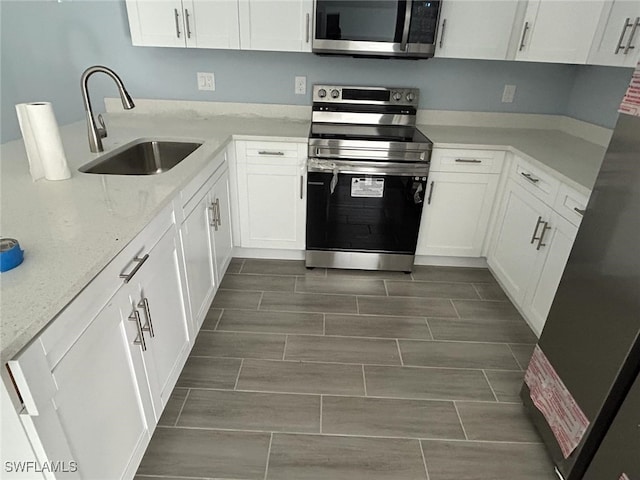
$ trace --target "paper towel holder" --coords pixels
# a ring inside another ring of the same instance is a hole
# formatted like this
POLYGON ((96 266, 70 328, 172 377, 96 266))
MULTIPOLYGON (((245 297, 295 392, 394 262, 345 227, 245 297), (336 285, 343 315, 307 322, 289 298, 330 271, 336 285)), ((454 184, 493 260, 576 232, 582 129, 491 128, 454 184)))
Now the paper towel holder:
POLYGON ((124 109, 128 110, 134 108, 135 104, 126 89, 120 77, 111 69, 107 67, 99 65, 95 65, 86 69, 81 76, 81 89, 86 113, 90 151, 96 153, 104 151, 101 139, 107 136, 107 131, 102 116, 98 116, 101 127, 97 127, 94 117, 88 91, 88 78, 95 73, 100 72, 105 73, 114 80, 118 88, 124 109))

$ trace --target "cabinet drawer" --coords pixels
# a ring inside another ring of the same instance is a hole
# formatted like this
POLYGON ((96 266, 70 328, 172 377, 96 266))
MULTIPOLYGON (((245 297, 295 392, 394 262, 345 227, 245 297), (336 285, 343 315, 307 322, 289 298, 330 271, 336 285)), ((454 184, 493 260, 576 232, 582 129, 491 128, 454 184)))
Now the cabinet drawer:
POLYGON ((500 173, 504 162, 506 151, 484 150, 460 149, 435 149, 432 154, 430 169, 435 172, 453 172, 476 173, 500 173))
POLYGON ((548 205, 552 205, 556 197, 560 183, 561 182, 538 168, 533 166, 528 162, 520 158, 516 157, 512 173, 512 177, 520 184, 538 198, 543 201, 548 205))
POLYGON ((565 184, 561 184, 553 207, 555 211, 569 221, 574 225, 578 226, 581 222, 584 211, 588 202, 588 197, 582 194, 565 184))
POLYGON ((245 153, 247 159, 247 163, 258 162, 264 163, 264 161, 284 159, 292 158, 295 159, 298 157, 298 144, 291 142, 274 142, 252 141, 240 142, 244 143, 245 153))

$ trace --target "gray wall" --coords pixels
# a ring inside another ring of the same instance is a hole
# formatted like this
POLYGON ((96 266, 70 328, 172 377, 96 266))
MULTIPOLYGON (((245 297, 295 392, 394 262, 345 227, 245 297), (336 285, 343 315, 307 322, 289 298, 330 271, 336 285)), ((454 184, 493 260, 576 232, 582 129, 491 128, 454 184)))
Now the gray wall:
MULTIPOLYGON (((92 64, 106 64, 118 72, 133 97, 291 104, 310 104, 310 95, 294 95, 293 88, 294 75, 306 75, 308 84, 327 82, 351 84, 409 85, 421 88, 421 108, 472 111, 565 114, 600 125, 612 127, 617 116, 617 106, 631 74, 629 69, 516 62, 439 59, 416 61, 323 57, 309 54, 132 47, 123 0, 100 1, 80 0, 58 2, 54 0, 0 0, 1 30, 1 143, 20 137, 14 107, 16 103, 34 101, 52 101, 60 125, 76 121, 83 117, 79 80, 82 71, 92 64), (216 92, 197 91, 196 76, 197 71, 213 71, 216 76, 216 92), (500 103, 504 83, 518 85, 515 100, 512 104, 500 103)), ((102 75, 92 77, 90 84, 95 106, 101 106, 101 97, 116 95, 115 87, 102 75)))

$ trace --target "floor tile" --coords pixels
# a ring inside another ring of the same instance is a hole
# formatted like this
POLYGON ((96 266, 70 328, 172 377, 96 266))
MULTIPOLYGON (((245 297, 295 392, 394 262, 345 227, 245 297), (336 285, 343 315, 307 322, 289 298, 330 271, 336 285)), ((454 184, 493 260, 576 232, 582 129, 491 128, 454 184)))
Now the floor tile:
POLYGON ((502 289, 498 284, 489 284, 477 283, 473 285, 482 300, 497 301, 510 301, 507 296, 502 289))
POLYGON ((323 334, 323 314, 317 313, 308 313, 302 312, 296 313, 225 309, 218 325, 217 330, 222 331, 242 331, 276 333, 292 333, 323 334))
POLYGON ((265 292, 260 305, 260 310, 281 311, 300 311, 313 312, 336 313, 357 313, 356 296, 341 295, 284 293, 276 292, 265 292))
POLYGON ((325 335, 332 335, 372 337, 400 338, 431 339, 431 335, 424 318, 418 317, 385 316, 367 315, 349 315, 327 314, 325 317, 325 335))
POLYGON ((502 370, 498 371, 486 370, 485 373, 494 392, 500 402, 521 402, 520 395, 520 391, 522 387, 524 375, 522 371, 506 371, 502 370))
POLYGON ((449 299, 428 299, 412 297, 375 297, 359 296, 358 299, 359 314, 366 314, 411 316, 458 317, 449 299))
POLYGON ((285 335, 221 332, 201 331, 197 337, 191 355, 196 356, 223 357, 248 358, 281 359, 284 351, 285 335))
POLYGON ((404 367, 376 366, 364 365, 367 395, 373 396, 410 399, 414 398, 444 400, 476 400, 495 401, 493 394, 481 370, 404 367))
POLYGON ((198 388, 208 388, 233 389, 237 378, 241 363, 241 359, 200 357, 190 356, 187 361, 183 370, 177 382, 177 387, 198 388))
POLYGON ((466 433, 469 440, 501 441, 514 442, 540 442, 541 440, 528 416, 524 407, 520 404, 504 403, 464 402, 455 402, 466 433))
POLYGON ((453 300, 454 305, 460 318, 481 319, 496 319, 523 320, 520 314, 510 302, 481 301, 465 300, 453 300))
POLYGON ((525 444, 505 443, 428 441, 422 440, 422 445, 427 466, 430 480, 558 480, 553 471, 553 467, 543 444, 525 444))
POLYGON ((426 476, 418 440, 372 438, 274 434, 271 449, 267 480, 365 480, 425 480, 426 476))
POLYGON ((416 280, 426 281, 447 282, 485 283, 496 283, 495 279, 488 269, 484 268, 451 267, 437 266, 415 266, 411 276, 416 280))
POLYGON ((215 296, 212 304, 212 308, 223 308, 246 309, 257 310, 259 302, 262 296, 262 292, 256 291, 240 291, 219 289, 215 296))
POLYGON ((226 273, 229 274, 239 273, 243 264, 244 264, 245 259, 244 258, 240 258, 234 257, 236 258, 232 258, 230 262, 226 273))
POLYGON ((333 277, 309 277, 298 277, 296 283, 296 292, 303 293, 353 294, 354 295, 379 295, 386 296, 384 281, 380 279, 361 278, 356 281, 352 278, 331 276, 333 277))
POLYGON ((477 368, 488 368, 520 370, 507 344, 459 342, 424 341, 399 340, 402 357, 404 365, 439 367, 477 368))
POLYGON ((260 480, 264 478, 270 439, 269 433, 230 432, 210 430, 159 427, 155 431, 138 471, 142 475, 184 476, 188 477, 253 479, 260 480))
POLYGON ((325 276, 326 272, 324 268, 307 269, 304 264, 304 260, 282 260, 260 259, 246 259, 240 271, 243 274, 256 274, 279 275, 325 276))
POLYGON ((178 420, 178 426, 220 429, 251 430, 298 432, 319 432, 320 416, 320 396, 314 395, 284 394, 192 389, 178 420))
POLYGON ((220 288, 234 290, 265 291, 284 291, 293 292, 295 284, 295 277, 278 276, 270 275, 264 275, 226 274, 220 284, 220 288))
POLYGON ((158 422, 158 425, 169 426, 174 426, 187 395, 188 389, 180 388, 174 388, 168 400, 164 410, 158 422))
POLYGON ((456 411, 453 402, 437 401, 388 399, 357 397, 338 397, 324 396, 322 407, 322 432, 328 434, 349 434, 369 436, 389 436, 411 438, 434 438, 465 439, 464 434, 456 411))
POLYGON ((435 340, 450 340, 507 343, 533 343, 537 341, 537 337, 535 335, 524 321, 477 319, 456 319, 428 318, 427 322, 435 340))
POLYGON ((292 360, 347 363, 368 364, 400 365, 401 363, 396 341, 391 339, 374 339, 350 337, 309 336, 297 335, 289 335, 287 341, 285 359, 292 360))
POLYGON ((523 370, 526 370, 527 368, 535 346, 533 343, 536 342, 537 344, 537 338, 535 338, 528 344, 510 344, 509 346, 518 362, 523 370))
POLYGON ((205 318, 202 325, 201 329, 208 330, 214 330, 219 320, 223 310, 219 308, 211 308, 206 314, 205 318))
POLYGON ((465 283, 422 282, 418 281, 385 281, 389 296, 421 297, 428 298, 472 299, 476 300, 480 298, 478 294, 471 284, 465 283))
POLYGON ((323 363, 312 363, 288 361, 245 360, 241 370, 237 386, 238 390, 250 390, 279 392, 360 395, 364 395, 364 383, 361 365, 350 365, 323 363))

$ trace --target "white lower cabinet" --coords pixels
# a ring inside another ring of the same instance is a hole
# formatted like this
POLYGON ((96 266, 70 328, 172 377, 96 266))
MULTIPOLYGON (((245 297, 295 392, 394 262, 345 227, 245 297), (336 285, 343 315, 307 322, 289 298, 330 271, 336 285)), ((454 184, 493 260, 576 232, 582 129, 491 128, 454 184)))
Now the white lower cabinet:
POLYGON ((217 284, 219 285, 227 269, 232 257, 233 250, 231 204, 229 171, 225 170, 221 176, 215 183, 211 191, 211 196, 214 216, 213 237, 215 269, 217 284))
POLYGON ((250 248, 262 248, 303 250, 305 246, 306 196, 306 143, 237 141, 236 146, 237 183, 240 229, 240 246, 250 248))

